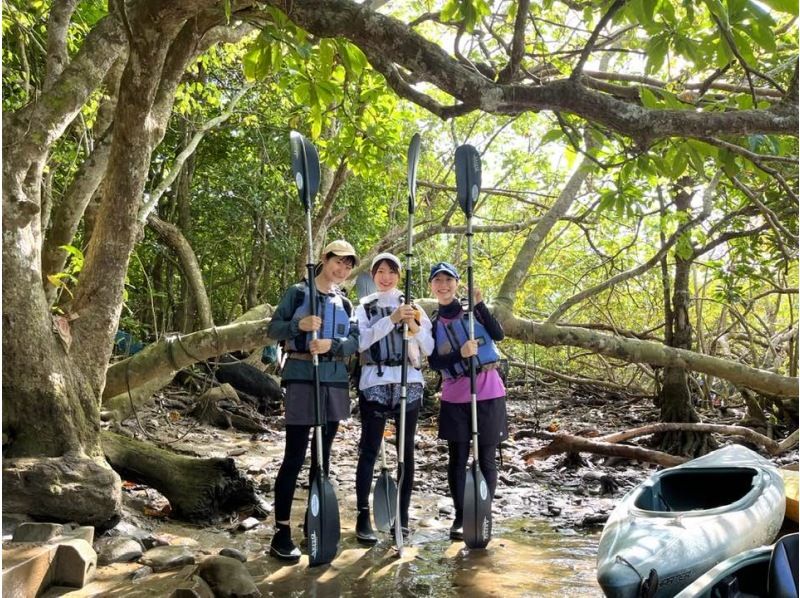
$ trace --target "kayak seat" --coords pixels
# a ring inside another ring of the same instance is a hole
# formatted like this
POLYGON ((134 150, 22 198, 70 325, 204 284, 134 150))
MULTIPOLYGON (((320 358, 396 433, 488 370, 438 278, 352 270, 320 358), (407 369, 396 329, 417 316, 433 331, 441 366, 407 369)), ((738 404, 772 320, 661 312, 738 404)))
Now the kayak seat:
POLYGON ((767 597, 772 598, 797 598, 798 594, 798 534, 794 533, 783 537, 775 544, 770 560, 767 587, 767 597))

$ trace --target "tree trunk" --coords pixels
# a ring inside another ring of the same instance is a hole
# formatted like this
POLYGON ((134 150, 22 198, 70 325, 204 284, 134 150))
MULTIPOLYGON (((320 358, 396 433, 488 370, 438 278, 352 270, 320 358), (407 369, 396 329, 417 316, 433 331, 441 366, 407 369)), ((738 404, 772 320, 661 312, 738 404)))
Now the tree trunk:
POLYGON ((196 522, 211 522, 245 507, 256 504, 256 498, 252 482, 239 473, 232 458, 213 458, 205 459, 183 456, 125 436, 109 432, 102 432, 102 446, 109 463, 124 477, 153 487, 166 497, 170 504, 173 516, 184 520, 196 522))
MULTIPOLYGON (((677 250, 675 256, 675 272, 673 284, 673 293, 670 308, 664 311, 672 318, 667 328, 671 332, 669 345, 678 349, 691 350, 692 344, 692 329, 689 311, 691 304, 691 298, 689 286, 692 262, 683 258, 677 250)), ((663 370, 663 381, 659 397, 660 413, 660 422, 683 422, 694 423, 699 422, 699 417, 692 404, 692 396, 688 386, 687 369, 668 366, 663 370)), ((668 431, 656 440, 661 449, 669 453, 694 457, 701 456, 715 447, 714 440, 704 433, 680 431, 668 431)), ((688 214, 692 195, 680 187, 675 194, 676 209, 688 214)), ((683 181, 687 186, 691 181, 683 181)))
POLYGON ((189 286, 202 328, 210 328, 214 325, 211 306, 205 287, 200 266, 192 247, 176 225, 160 220, 154 213, 148 217, 148 223, 158 235, 161 240, 177 255, 180 261, 183 278, 189 286))

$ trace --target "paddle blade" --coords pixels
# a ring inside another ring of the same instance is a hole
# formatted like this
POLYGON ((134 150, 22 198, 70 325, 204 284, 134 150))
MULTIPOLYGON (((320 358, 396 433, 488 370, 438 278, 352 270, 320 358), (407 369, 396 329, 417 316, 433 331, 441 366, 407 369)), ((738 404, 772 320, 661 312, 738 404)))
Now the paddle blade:
POLYGON ((303 137, 303 143, 305 150, 306 157, 307 179, 310 201, 312 203, 319 189, 321 175, 319 157, 318 153, 314 145, 307 139, 303 137))
POLYGON ((480 157, 477 151, 473 146, 466 144, 458 147, 455 153, 455 164, 457 195, 458 202, 468 219, 472 216, 474 204, 477 199, 480 190, 481 182, 481 166, 480 157))
POLYGON ((421 138, 419 134, 415 133, 411 140, 408 150, 407 157, 407 169, 409 197, 409 213, 413 215, 415 208, 416 191, 417 177, 417 167, 419 159, 421 138))
POLYGON ((395 519, 395 502, 397 498, 397 488, 395 482, 389 474, 388 469, 382 469, 375 486, 373 494, 373 511, 375 524, 377 529, 383 532, 388 532, 393 524, 395 519))
POLYGON ((468 548, 475 549, 481 549, 486 547, 491 538, 492 521, 491 516, 491 499, 488 486, 477 464, 473 463, 467 472, 464 499, 464 541, 468 548))
POLYGON ((301 134, 295 131, 290 131, 290 141, 292 172, 300 200, 306 210, 311 210, 314 198, 319 188, 320 178, 320 167, 318 154, 313 144, 301 134))
POLYGON ((340 525, 338 505, 336 497, 329 480, 321 475, 316 475, 313 479, 309 493, 307 522, 308 538, 309 563, 311 567, 330 563, 336 557, 340 535, 340 525))
POLYGON ((377 291, 377 288, 374 281, 369 272, 366 271, 359 274, 356 280, 355 284, 357 295, 359 300, 377 291))

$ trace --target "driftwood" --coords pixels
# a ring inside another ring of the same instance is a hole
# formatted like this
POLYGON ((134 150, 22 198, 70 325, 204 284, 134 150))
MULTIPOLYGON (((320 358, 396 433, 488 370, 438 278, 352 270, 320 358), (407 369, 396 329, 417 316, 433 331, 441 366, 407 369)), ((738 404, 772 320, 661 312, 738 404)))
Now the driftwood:
POLYGON ((741 436, 751 443, 761 446, 771 455, 780 455, 798 444, 798 434, 797 430, 780 443, 747 428, 740 426, 688 423, 657 423, 601 437, 595 440, 563 433, 553 433, 542 431, 531 432, 528 436, 551 441, 546 447, 528 453, 523 456, 527 463, 565 452, 586 452, 608 456, 614 456, 634 460, 650 462, 666 467, 670 467, 686 462, 688 458, 639 447, 615 444, 629 439, 652 434, 671 431, 689 431, 741 436))
POLYGON ((651 462, 667 467, 678 465, 688 460, 684 457, 679 457, 658 451, 625 445, 619 445, 606 442, 595 441, 584 438, 563 433, 535 432, 534 437, 552 441, 549 445, 541 449, 527 453, 523 457, 528 465, 536 460, 544 459, 550 456, 565 452, 569 453, 588 452, 608 456, 613 456, 640 461, 651 462))
POLYGON ((241 431, 251 433, 266 433, 269 429, 255 421, 261 417, 248 405, 242 404, 235 389, 229 384, 223 384, 218 387, 211 388, 199 398, 197 403, 190 413, 194 417, 201 421, 223 429, 234 428, 241 431))
POLYGON ((123 478, 143 483, 154 488, 166 497, 170 504, 173 517, 194 522, 207 522, 249 506, 256 505, 257 501, 252 483, 237 470, 233 460, 229 458, 198 458, 179 455, 144 442, 111 432, 102 432, 102 448, 109 463, 123 478))

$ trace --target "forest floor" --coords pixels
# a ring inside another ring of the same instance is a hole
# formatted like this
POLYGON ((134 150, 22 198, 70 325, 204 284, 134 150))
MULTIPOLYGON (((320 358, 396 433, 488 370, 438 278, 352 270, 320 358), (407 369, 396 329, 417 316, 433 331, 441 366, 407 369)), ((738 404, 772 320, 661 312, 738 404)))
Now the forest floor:
MULTIPOLYGON (((284 434, 281 414, 265 416, 266 433, 252 434, 209 427, 175 410, 177 405, 193 399, 183 390, 173 386, 160 393, 153 403, 123 425, 140 437, 143 424, 149 435, 177 451, 201 457, 230 457, 253 481, 262 500, 261 510, 240 513, 210 526, 189 525, 169 518, 169 504, 156 490, 128 482, 124 486, 125 523, 150 532, 164 543, 189 545, 199 560, 228 546, 247 556, 246 566, 263 596, 300 595, 312 585, 316 596, 363 595, 456 595, 460 589, 477 596, 600 595, 594 580, 596 550, 602 525, 621 497, 658 468, 654 465, 591 455, 557 455, 532 462, 524 457, 548 443, 528 436, 530 430, 562 431, 577 435, 596 436, 657 422, 658 411, 650 398, 631 397, 599 390, 542 384, 537 387, 512 387, 508 396, 509 438, 503 445, 497 492, 493 503, 494 537, 486 556, 469 555, 463 544, 446 539, 453 512, 446 481, 447 445, 436 438, 436 403, 427 399, 418 425, 414 494, 412 498, 410 548, 401 560, 395 557, 392 540, 386 535, 371 551, 359 546, 354 539, 355 501, 355 471, 359 426, 358 416, 341 423, 332 451, 331 480, 338 496, 342 527, 341 552, 330 568, 307 569, 305 557, 299 565, 287 567, 265 555, 274 526, 271 512, 274 479, 282 459, 284 434)), ((79 592, 48 593, 75 597, 96 595, 152 596, 168 590, 191 569, 149 575, 131 582, 131 576, 141 565, 120 563, 98 568, 97 580, 79 592)), ((299 479, 292 516, 295 542, 299 542, 309 476, 305 467, 299 479)), ((724 413, 705 413, 704 419, 713 423, 736 423, 743 413, 731 408, 724 413)), ((798 461, 794 451, 773 460, 779 467, 798 461)), ((394 463, 394 449, 389 446, 386 455, 394 463)))

